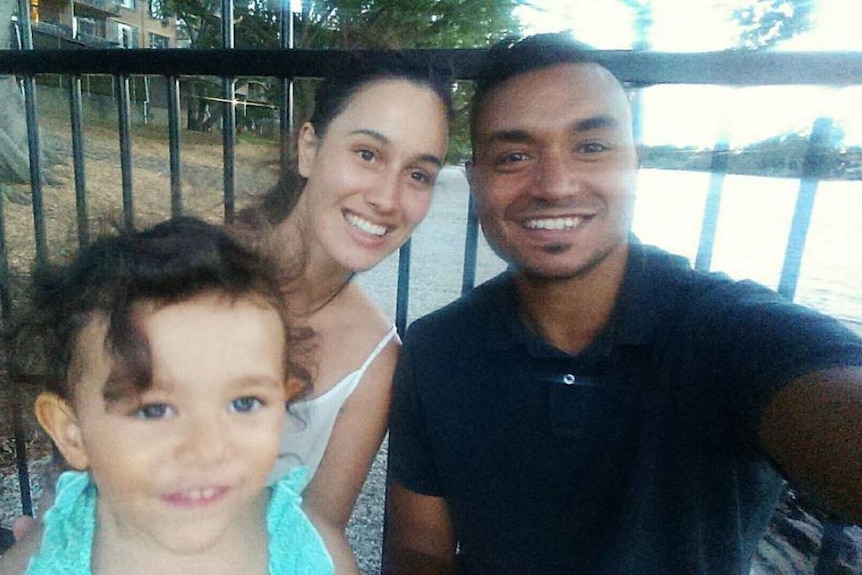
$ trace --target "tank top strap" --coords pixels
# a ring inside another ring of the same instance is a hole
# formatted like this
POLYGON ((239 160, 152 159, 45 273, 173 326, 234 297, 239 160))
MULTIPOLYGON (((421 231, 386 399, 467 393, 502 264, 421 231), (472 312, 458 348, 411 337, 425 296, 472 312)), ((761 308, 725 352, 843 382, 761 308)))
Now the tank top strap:
POLYGON ((358 375, 357 378, 360 379, 366 370, 390 341, 397 336, 397 330, 394 324, 372 351, 361 366, 357 371, 358 375))

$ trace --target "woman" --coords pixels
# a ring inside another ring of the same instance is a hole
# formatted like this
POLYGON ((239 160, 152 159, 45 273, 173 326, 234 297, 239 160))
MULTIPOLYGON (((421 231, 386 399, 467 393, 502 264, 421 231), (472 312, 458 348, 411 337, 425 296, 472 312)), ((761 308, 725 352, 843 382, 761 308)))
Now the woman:
MULTIPOLYGON (((296 165, 285 173, 278 184, 256 204, 239 213, 234 231, 277 263, 293 324, 314 330, 315 353, 312 391, 305 399, 290 406, 291 425, 272 480, 299 464, 308 466, 310 481, 303 493, 304 506, 325 539, 339 575, 359 573, 344 533, 353 506, 386 430, 391 381, 399 345, 392 323, 352 279, 357 272, 371 268, 401 246, 429 211, 435 180, 445 158, 451 109, 450 86, 436 79, 424 68, 396 54, 367 63, 357 56, 343 71, 324 81, 316 94, 314 114, 298 131, 296 165)), ((0 562, 4 573, 22 573, 39 537, 29 536, 0 562)))
POLYGON ((315 370, 312 394, 291 408, 290 425, 275 473, 279 477, 299 462, 308 467, 312 479, 304 492, 305 506, 325 537, 339 574, 358 572, 344 534, 355 501, 386 430, 391 380, 399 346, 394 327, 356 282, 351 281, 355 273, 373 267, 402 245, 428 212, 435 181, 445 157, 451 108, 450 86, 434 79, 425 69, 396 56, 368 64, 357 57, 346 71, 325 81, 316 94, 314 114, 299 130, 296 165, 260 203, 238 214, 236 230, 277 263, 286 279, 283 286, 295 321, 315 332, 315 370), (303 447, 298 454, 295 446, 298 441, 303 447))

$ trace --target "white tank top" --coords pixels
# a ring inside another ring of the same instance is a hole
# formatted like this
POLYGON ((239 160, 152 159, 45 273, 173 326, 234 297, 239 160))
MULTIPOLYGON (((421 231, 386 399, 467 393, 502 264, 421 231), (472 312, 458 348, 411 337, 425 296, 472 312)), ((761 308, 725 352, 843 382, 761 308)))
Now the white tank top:
POLYGON ((286 474, 297 465, 304 465, 308 470, 308 480, 311 481, 322 459, 337 417, 343 405, 355 390, 369 366, 389 342, 398 335, 394 325, 377 345, 359 368, 352 372, 323 394, 309 399, 295 402, 288 407, 285 426, 281 437, 279 455, 269 479, 270 484, 286 474))

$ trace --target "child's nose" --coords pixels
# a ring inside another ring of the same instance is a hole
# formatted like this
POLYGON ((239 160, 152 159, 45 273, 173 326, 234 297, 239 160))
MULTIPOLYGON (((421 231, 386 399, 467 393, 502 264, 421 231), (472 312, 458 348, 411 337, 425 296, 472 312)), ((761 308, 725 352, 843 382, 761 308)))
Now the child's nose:
POLYGON ((220 462, 227 457, 228 445, 223 427, 216 418, 199 418, 189 422, 183 433, 182 444, 180 449, 182 457, 189 461, 202 465, 207 465, 220 462))

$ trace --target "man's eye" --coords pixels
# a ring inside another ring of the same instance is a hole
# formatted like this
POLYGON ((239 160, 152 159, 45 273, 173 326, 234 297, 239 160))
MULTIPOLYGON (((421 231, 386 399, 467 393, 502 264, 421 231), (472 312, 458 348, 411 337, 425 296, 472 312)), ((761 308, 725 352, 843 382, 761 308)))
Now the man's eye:
POLYGON ((248 396, 246 397, 241 397, 233 400, 230 405, 230 411, 240 413, 246 413, 255 411, 264 405, 263 401, 256 397, 248 396))
POLYGON ((588 143, 581 144, 578 148, 578 152, 590 154, 599 153, 610 149, 609 146, 601 142, 586 142, 588 143))
POLYGON ((167 404, 161 403, 153 403, 144 405, 136 409, 134 413, 135 416, 140 419, 162 419, 175 414, 175 411, 173 407, 167 404))
POLYGON ((507 164, 511 164, 519 162, 525 161, 530 158, 526 153, 520 152, 510 152, 499 157, 496 162, 499 165, 507 164))

